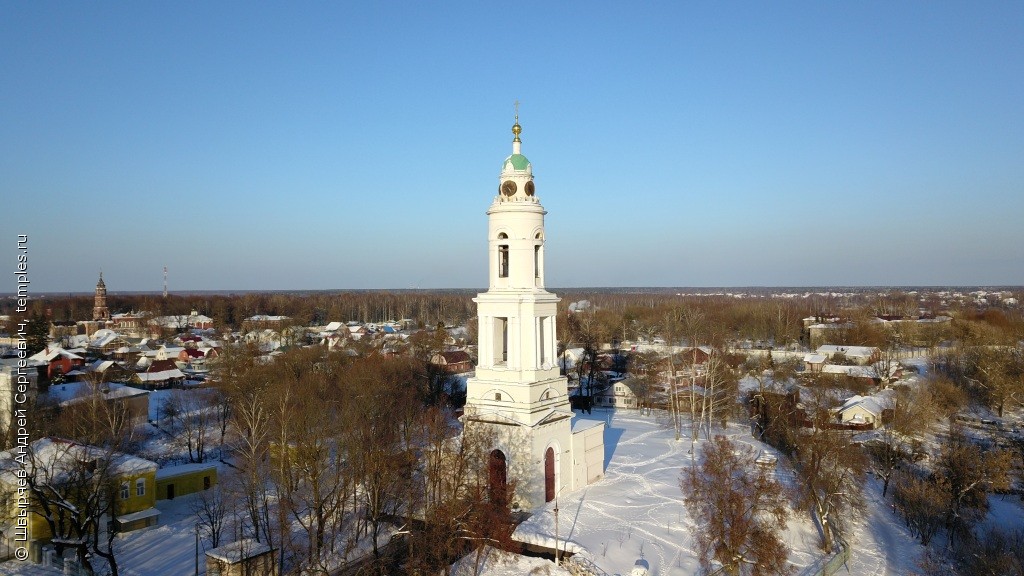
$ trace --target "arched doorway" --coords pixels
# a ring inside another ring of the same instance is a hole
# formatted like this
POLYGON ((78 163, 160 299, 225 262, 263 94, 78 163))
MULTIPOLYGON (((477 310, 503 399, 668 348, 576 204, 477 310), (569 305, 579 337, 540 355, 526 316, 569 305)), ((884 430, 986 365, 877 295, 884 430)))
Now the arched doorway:
POLYGON ((496 449, 491 452, 488 467, 488 488, 490 501, 496 505, 503 506, 507 503, 507 462, 506 457, 502 451, 496 449))
POLYGON ((545 452, 544 463, 545 493, 545 501, 549 502, 553 500, 556 494, 555 485, 555 456, 553 448, 549 447, 545 452))

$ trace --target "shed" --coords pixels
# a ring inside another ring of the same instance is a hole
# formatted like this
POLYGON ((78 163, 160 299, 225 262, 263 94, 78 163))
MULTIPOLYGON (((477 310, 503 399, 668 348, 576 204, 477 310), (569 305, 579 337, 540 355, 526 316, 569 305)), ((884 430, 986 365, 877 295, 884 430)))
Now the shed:
POLYGON ((244 539, 206 551, 206 575, 211 576, 277 576, 277 566, 275 560, 275 549, 254 539, 244 539))
POLYGON ((211 488, 217 483, 217 466, 212 463, 193 463, 174 466, 164 467, 157 470, 156 475, 156 483, 157 499, 162 500, 174 499, 175 497, 190 494, 211 488))

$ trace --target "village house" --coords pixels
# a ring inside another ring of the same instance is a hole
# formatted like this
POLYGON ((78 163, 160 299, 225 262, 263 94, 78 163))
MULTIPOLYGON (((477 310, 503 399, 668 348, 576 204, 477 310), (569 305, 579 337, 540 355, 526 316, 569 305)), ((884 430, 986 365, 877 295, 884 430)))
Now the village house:
POLYGON ((156 483, 157 500, 173 499, 177 496, 182 496, 210 489, 217 484, 217 464, 209 463, 193 463, 164 467, 157 470, 155 479, 156 483))
POLYGON ((60 342, 65 342, 70 338, 79 335, 79 327, 77 321, 51 321, 50 326, 49 337, 51 341, 60 342))
POLYGON ((69 373, 78 368, 84 366, 85 362, 84 357, 66 350, 58 346, 48 345, 46 348, 28 358, 28 365, 33 367, 44 368, 45 375, 48 380, 52 380, 58 376, 62 376, 69 373))
POLYGON ((336 350, 344 348, 348 339, 348 334, 347 329, 343 331, 330 332, 321 339, 320 343, 325 346, 328 350, 336 350))
POLYGON ((838 421, 843 424, 876 428, 882 424, 885 417, 893 409, 895 391, 887 389, 870 396, 855 395, 845 400, 842 406, 833 410, 838 421))
POLYGON ((880 357, 880 351, 877 347, 833 345, 828 344, 817 347, 816 354, 827 356, 829 360, 834 361, 844 357, 850 361, 860 365, 867 365, 878 361, 880 357))
POLYGON ((149 390, 164 389, 174 387, 182 384, 185 380, 185 375, 177 366, 174 361, 166 359, 158 359, 153 361, 145 368, 135 373, 133 382, 149 390))
POLYGON ((90 365, 86 366, 84 370, 85 374, 83 378, 94 381, 106 383, 111 382, 128 382, 132 380, 134 372, 126 368, 122 365, 112 360, 97 360, 90 365))
POLYGON ((106 356, 112 353, 119 348, 130 346, 130 343, 122 335, 115 331, 110 329, 100 329, 92 334, 88 344, 88 349, 91 353, 106 356))
POLYGON ((147 327, 149 314, 145 312, 133 312, 113 314, 106 324, 105 328, 110 329, 119 333, 131 336, 138 337, 142 336, 147 327))
POLYGON ((633 408, 637 408, 637 398, 628 380, 613 380, 600 390, 595 392, 594 397, 594 405, 598 407, 633 408))
POLYGON ((149 392, 120 383, 104 383, 72 382, 49 387, 45 398, 63 408, 72 407, 76 404, 87 401, 94 394, 110 407, 122 410, 129 419, 136 423, 143 423, 147 421, 149 416, 149 392))
MULTIPOLYGON (((48 437, 37 440, 30 445, 30 474, 34 474, 38 482, 49 484, 56 493, 72 499, 76 497, 76 483, 99 467, 99 461, 109 458, 110 468, 117 491, 115 495, 113 522, 119 531, 131 531, 156 524, 160 513, 155 507, 155 475, 158 464, 145 459, 120 453, 110 454, 99 448, 57 438, 48 437)), ((3 535, 13 534, 11 525, 2 525, 17 518, 16 501, 11 495, 16 494, 19 478, 17 472, 22 466, 10 451, 0 454, 0 492, 7 507, 2 516, 11 520, 0 520, 3 535)), ((49 542, 54 536, 36 496, 31 494, 29 531, 32 541, 49 542)))
POLYGON ((805 367, 805 371, 809 373, 821 373, 828 360, 828 356, 824 354, 811 353, 804 356, 803 360, 805 367))
POLYGON ((163 332, 170 332, 174 333, 192 330, 209 330, 214 328, 214 323, 212 318, 198 313, 194 309, 189 315, 175 315, 154 317, 148 321, 153 334, 159 335, 163 332))
POLYGON ((466 351, 462 350, 442 352, 431 357, 430 363, 448 374, 455 374, 468 372, 473 369, 472 359, 466 351))
POLYGON ((247 332, 271 328, 278 328, 285 324, 291 320, 289 316, 257 314, 243 320, 241 328, 243 332, 247 332))
POLYGON ((823 376, 835 378, 847 378, 858 381, 862 384, 868 386, 878 385, 882 380, 874 368, 875 367, 856 365, 852 366, 844 365, 834 365, 826 364, 821 369, 819 373, 823 376))
POLYGON ((813 316, 803 319, 803 325, 801 333, 801 341, 809 347, 813 349, 820 345, 829 341, 839 331, 851 328, 852 324, 838 317, 817 317, 813 316))

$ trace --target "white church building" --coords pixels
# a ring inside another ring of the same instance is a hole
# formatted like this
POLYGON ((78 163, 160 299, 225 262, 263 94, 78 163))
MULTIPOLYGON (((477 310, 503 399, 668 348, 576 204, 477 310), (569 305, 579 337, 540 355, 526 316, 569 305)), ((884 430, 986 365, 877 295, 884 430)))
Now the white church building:
POLYGON ((604 476, 604 422, 574 418, 567 395, 567 379, 560 375, 556 350, 556 321, 558 297, 544 289, 545 211, 536 194, 532 165, 521 152, 520 127, 516 114, 512 154, 503 161, 497 194, 488 211, 489 289, 475 298, 478 308, 478 363, 475 376, 467 381, 467 401, 464 419, 469 423, 486 425, 496 443, 490 457, 490 479, 492 483, 516 482, 513 502, 526 510, 555 499, 559 492, 576 490, 604 476))

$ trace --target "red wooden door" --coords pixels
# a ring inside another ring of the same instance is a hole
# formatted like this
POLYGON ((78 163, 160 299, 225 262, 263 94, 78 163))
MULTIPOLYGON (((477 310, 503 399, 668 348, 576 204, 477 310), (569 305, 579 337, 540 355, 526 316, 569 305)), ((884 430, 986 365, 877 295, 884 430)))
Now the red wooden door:
POLYGON ((507 464, 505 455, 499 450, 493 450, 490 456, 488 475, 488 481, 489 495, 491 502, 502 507, 506 504, 507 496, 507 464))
POLYGON ((553 448, 549 447, 546 452, 544 461, 545 479, 545 501, 548 502, 552 501, 555 497, 555 457, 553 448))

